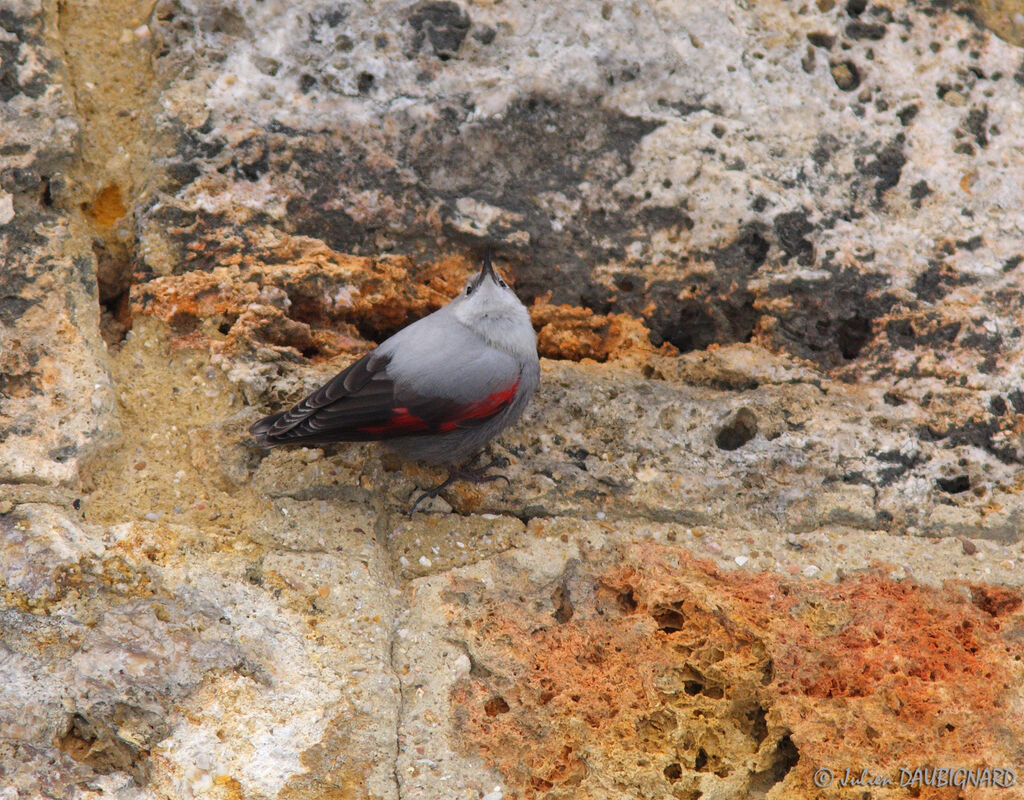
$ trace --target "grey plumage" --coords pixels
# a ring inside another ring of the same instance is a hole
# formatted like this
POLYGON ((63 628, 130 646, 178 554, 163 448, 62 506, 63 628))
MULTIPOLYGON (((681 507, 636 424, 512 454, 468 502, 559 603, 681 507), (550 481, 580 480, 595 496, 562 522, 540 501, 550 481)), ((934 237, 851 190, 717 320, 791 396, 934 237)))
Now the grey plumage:
POLYGON ((518 420, 538 384, 539 368, 536 339, 526 308, 487 261, 459 295, 441 309, 407 326, 288 410, 263 418, 249 429, 261 446, 379 440, 407 459, 436 464, 456 465, 483 448, 491 439, 518 420))

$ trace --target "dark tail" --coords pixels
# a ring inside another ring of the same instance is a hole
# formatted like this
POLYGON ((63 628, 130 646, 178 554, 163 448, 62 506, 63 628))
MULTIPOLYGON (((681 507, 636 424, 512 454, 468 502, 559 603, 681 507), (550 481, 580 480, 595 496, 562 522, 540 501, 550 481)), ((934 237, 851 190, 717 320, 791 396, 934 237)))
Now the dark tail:
POLYGON ((268 434, 270 430, 274 425, 286 412, 280 412, 261 419, 251 426, 249 430, 259 446, 270 447, 278 443, 269 438, 268 434))

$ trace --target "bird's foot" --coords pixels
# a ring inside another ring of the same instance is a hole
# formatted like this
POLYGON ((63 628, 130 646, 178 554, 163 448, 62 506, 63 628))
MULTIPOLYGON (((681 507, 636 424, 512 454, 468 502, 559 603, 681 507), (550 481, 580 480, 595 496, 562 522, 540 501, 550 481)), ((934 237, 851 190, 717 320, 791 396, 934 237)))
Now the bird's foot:
POLYGON ((462 468, 451 468, 449 479, 461 480, 472 483, 483 483, 498 480, 505 480, 509 486, 511 482, 505 474, 488 474, 490 470, 496 467, 501 468, 508 467, 509 460, 501 456, 497 456, 483 466, 474 468, 469 466, 462 468))
POLYGON ((417 498, 407 512, 409 519, 424 500, 437 497, 441 491, 457 481, 464 481, 476 484, 490 482, 497 480, 505 480, 509 486, 511 482, 505 474, 487 474, 493 467, 504 467, 508 465, 509 461, 499 455, 482 467, 473 468, 468 466, 464 468, 453 467, 449 469, 449 475, 442 483, 423 493, 417 498))

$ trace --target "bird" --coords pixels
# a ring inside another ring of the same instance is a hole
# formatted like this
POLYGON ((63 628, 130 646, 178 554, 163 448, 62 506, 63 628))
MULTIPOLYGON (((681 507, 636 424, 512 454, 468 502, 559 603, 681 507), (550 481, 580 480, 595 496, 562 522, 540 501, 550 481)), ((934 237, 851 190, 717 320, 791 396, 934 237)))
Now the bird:
POLYGON ((474 470, 471 466, 489 441, 518 421, 540 382, 540 368, 536 337, 527 309, 492 265, 490 255, 484 255, 482 269, 469 279, 463 290, 446 305, 402 329, 287 410, 264 417, 251 426, 250 432, 259 446, 326 444, 353 441, 380 441, 405 460, 448 466, 448 479, 418 497, 408 512, 410 518, 423 500, 434 497, 456 480, 483 482, 509 478, 488 473, 501 459, 474 470))

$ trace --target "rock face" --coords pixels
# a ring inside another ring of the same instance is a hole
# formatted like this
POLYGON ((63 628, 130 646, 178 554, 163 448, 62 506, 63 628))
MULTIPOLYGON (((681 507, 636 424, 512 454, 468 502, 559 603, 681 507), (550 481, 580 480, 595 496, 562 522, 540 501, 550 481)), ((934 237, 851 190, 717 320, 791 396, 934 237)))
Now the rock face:
MULTIPOLYGON (((978 588, 969 597, 867 574, 837 584, 796 584, 769 573, 722 572, 675 547, 613 544, 593 527, 572 525, 573 542, 498 557, 487 564, 422 581, 410 622, 413 642, 429 641, 440 633, 429 620, 443 619, 449 663, 423 662, 415 645, 404 648, 414 676, 443 696, 450 685, 451 707, 445 710, 456 733, 522 797, 604 796, 609 781, 628 787, 631 797, 778 797, 782 787, 813 787, 830 767, 840 780, 843 765, 856 764, 871 752, 870 772, 900 781, 900 769, 923 764, 1012 763, 1022 723, 1018 687, 1021 678, 1019 628, 1002 616, 1020 608, 1020 594, 1006 592, 994 606, 978 588), (1005 708, 1004 729, 994 735, 984 710, 1005 708), (990 678, 982 684, 969 677, 981 671, 990 678)), ((427 703, 407 707, 408 725, 431 758, 447 772, 450 753, 429 735, 427 703)), ((429 781, 412 779, 412 796, 428 796, 429 781)), ((399 764, 414 773, 414 759, 400 756, 399 764)))
POLYGON ((1020 697, 1024 510, 1024 229, 1024 56, 1019 4, 717 3, 387 3, 17 0, 0 9, 0 674, 0 797, 599 798, 847 797, 871 779, 870 797, 1008 797, 1024 723, 1020 697), (260 414, 293 401, 390 334, 452 298, 487 247, 530 308, 543 358, 543 383, 523 422, 493 447, 509 460, 510 485, 456 486, 411 520, 401 512, 436 472, 394 462, 370 445, 260 452, 245 431, 260 414), (973 770, 970 788, 941 784, 917 767, 973 770))
POLYGON ((0 251, 4 260, 0 307, 0 481, 55 485, 75 480, 80 462, 114 436, 113 392, 100 343, 95 263, 89 246, 73 229, 73 221, 55 207, 74 161, 75 143, 80 127, 66 88, 59 79, 60 66, 55 48, 50 45, 41 9, 28 2, 3 13, 0 46, 0 119, 4 135, 0 155, 0 251))

